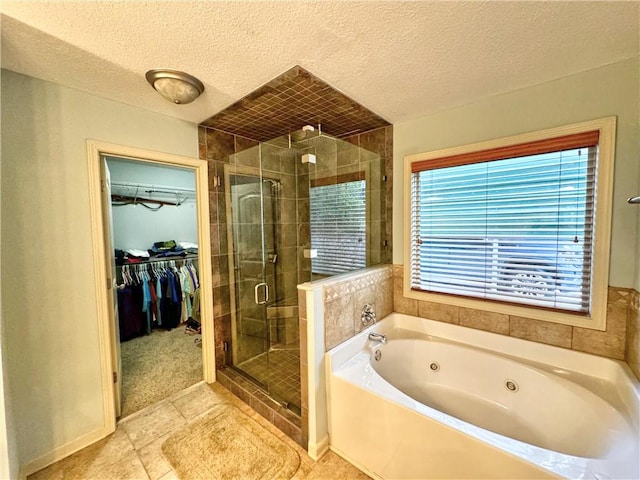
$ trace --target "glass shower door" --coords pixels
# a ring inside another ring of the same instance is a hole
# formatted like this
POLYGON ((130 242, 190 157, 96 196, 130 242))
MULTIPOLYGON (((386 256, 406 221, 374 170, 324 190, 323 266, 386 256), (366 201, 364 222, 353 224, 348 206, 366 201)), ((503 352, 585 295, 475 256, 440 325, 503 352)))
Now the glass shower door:
POLYGON ((284 339, 282 311, 289 311, 291 307, 281 307, 277 291, 283 290, 277 280, 283 278, 279 271, 280 199, 281 183, 277 180, 247 173, 235 173, 229 176, 231 191, 235 303, 235 328, 233 366, 259 384, 273 398, 284 406, 299 412, 300 406, 298 337, 294 343, 296 350, 284 339))
POLYGON ((234 347, 234 366, 267 387, 268 355, 270 340, 270 335, 267 314, 267 308, 275 291, 267 280, 267 259, 264 214, 268 210, 263 197, 263 180, 259 175, 233 174, 230 178, 232 212, 235 290, 236 339, 234 347))

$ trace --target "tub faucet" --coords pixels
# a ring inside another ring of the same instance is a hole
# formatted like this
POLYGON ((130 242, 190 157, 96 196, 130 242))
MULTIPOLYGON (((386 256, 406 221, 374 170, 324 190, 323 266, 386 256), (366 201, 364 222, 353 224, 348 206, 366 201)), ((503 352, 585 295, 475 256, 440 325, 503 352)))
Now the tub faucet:
POLYGON ((366 326, 372 323, 375 324, 376 322, 376 315, 371 304, 365 304, 362 311, 361 316, 361 320, 362 324, 366 326))
POLYGON ((370 332, 368 336, 369 340, 381 342, 379 343, 384 344, 387 342, 387 338, 385 335, 378 333, 374 332, 370 332))

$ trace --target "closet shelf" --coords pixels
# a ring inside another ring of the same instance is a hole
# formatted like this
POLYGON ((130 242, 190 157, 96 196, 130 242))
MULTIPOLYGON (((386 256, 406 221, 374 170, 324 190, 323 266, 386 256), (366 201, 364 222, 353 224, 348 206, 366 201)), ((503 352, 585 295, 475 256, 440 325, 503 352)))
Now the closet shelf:
POLYGON ((173 261, 196 260, 198 259, 198 254, 189 254, 185 255, 166 257, 152 257, 143 259, 139 262, 131 263, 125 263, 115 266, 118 268, 125 266, 133 266, 145 264, 162 262, 173 261))

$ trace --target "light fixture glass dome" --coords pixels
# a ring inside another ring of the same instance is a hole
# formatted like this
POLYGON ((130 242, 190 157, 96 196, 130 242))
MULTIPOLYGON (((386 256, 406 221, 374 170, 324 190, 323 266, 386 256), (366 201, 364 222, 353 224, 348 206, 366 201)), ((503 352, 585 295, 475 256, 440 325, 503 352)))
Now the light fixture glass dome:
POLYGON ((197 98, 204 90, 204 85, 196 78, 186 73, 174 70, 160 69, 151 70, 146 73, 146 78, 153 88, 165 98, 175 104, 188 104, 197 98))

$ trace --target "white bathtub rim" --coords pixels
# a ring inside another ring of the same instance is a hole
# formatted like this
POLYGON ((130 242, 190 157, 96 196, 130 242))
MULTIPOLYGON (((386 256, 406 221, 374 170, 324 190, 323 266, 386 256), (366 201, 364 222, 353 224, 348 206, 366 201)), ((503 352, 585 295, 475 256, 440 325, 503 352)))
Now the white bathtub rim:
POLYGON ((450 324, 394 312, 363 331, 332 349, 334 371, 351 358, 358 351, 364 350, 368 351, 372 344, 368 339, 368 333, 374 331, 379 333, 388 334, 395 328, 401 328, 408 331, 467 346, 511 359, 571 380, 590 390, 597 389, 596 394, 617 408, 622 404, 624 416, 640 430, 640 384, 626 363, 618 360, 555 346, 507 336, 458 325, 450 324), (613 398, 598 388, 598 381, 612 383, 619 387, 620 398, 613 398), (538 360, 542 354, 545 358, 545 363, 538 360))
MULTIPOLYGON (((637 424, 640 432, 639 405, 635 398, 640 399, 640 382, 637 382, 631 370, 626 363, 613 359, 599 357, 581 352, 575 352, 594 357, 600 360, 613 362, 612 375, 608 377, 599 377, 554 366, 542 362, 520 357, 516 354, 497 352, 485 347, 430 335, 425 335, 424 338, 429 341, 444 343, 471 349, 497 356, 567 380, 576 384, 594 394, 617 409, 630 424, 637 424), (621 388, 615 391, 604 387, 612 383, 621 388)), ((561 347, 546 346, 557 349, 561 347)), ((569 354, 574 352, 569 350, 569 354)))
MULTIPOLYGON (((516 378, 524 383, 535 381, 547 382, 548 388, 557 388, 561 395, 569 395, 574 397, 569 408, 562 403, 558 408, 567 408, 563 413, 555 412, 550 415, 545 401, 534 402, 524 409, 512 405, 513 392, 484 386, 479 391, 477 385, 467 387, 460 384, 452 384, 446 373, 434 382, 451 389, 449 396, 459 390, 465 392, 473 391, 470 398, 483 398, 493 405, 500 405, 500 412, 496 418, 512 419, 506 423, 485 423, 485 415, 471 420, 467 413, 475 408, 465 402, 465 407, 447 407, 445 402, 442 410, 437 406, 423 401, 431 408, 489 431, 552 451, 578 457, 593 458, 601 457, 609 448, 613 437, 632 439, 639 434, 617 395, 609 393, 599 385, 601 392, 595 391, 574 380, 572 375, 562 376, 531 366, 512 357, 499 355, 492 352, 449 341, 395 338, 385 345, 375 346, 374 351, 380 350, 384 354, 381 362, 372 361, 369 356, 369 364, 388 383, 417 401, 421 403, 420 392, 425 390, 418 387, 414 395, 395 382, 403 377, 405 368, 416 369, 426 368, 425 357, 421 357, 423 362, 416 362, 413 356, 403 356, 406 349, 420 355, 431 351, 429 357, 440 362, 442 367, 452 359, 477 358, 479 362, 490 361, 492 366, 506 367, 513 372, 519 372, 516 378), (577 425, 585 418, 589 418, 594 408, 601 416, 600 420, 587 422, 580 436, 571 440, 564 436, 561 428, 553 431, 560 426, 559 419, 572 418, 577 425), (521 427, 510 434, 503 433, 511 421, 517 421, 521 427), (394 356, 400 355, 401 361, 388 359, 387 355, 394 356), (606 396, 612 396, 612 402, 607 401, 606 396)), ((401 380, 402 384, 410 389, 420 384, 422 377, 414 377, 409 373, 411 379, 407 384, 407 379, 401 380)), ((526 395, 513 401, 522 407, 530 397, 526 395)), ((494 380, 500 380, 488 371, 487 375, 494 380)))
MULTIPOLYGON (((491 432, 439 411, 415 400, 398 390, 381 377, 378 373, 371 369, 372 381, 365 386, 354 381, 348 376, 338 373, 333 375, 344 382, 350 383, 385 401, 390 401, 402 409, 413 414, 417 413, 439 423, 444 427, 452 430, 460 434, 474 438, 489 447, 500 451, 505 454, 522 460, 529 452, 520 450, 513 447, 531 447, 534 453, 538 450, 541 455, 537 455, 535 461, 526 460, 538 467, 557 473, 557 464, 551 465, 543 458, 556 453, 491 432)), ((368 365, 368 357, 361 352, 359 361, 368 365)), ((572 463, 572 458, 563 454, 557 454, 566 459, 566 463, 572 463)), ((342 456, 352 461, 347 452, 340 452, 342 456)), ((571 472, 563 476, 571 477, 571 472)), ((364 472, 370 473, 365 467, 364 472)), ((581 470, 576 468, 576 472, 581 470)))
MULTIPOLYGON (((560 475, 570 478, 587 478, 608 469, 607 464, 622 461, 629 449, 610 452, 602 458, 588 458, 569 455, 545 449, 486 430, 422 404, 397 389, 377 373, 370 364, 369 352, 371 344, 367 337, 370 330, 388 334, 397 323, 406 323, 406 319, 414 319, 429 328, 429 333, 421 332, 478 349, 475 343, 459 341, 458 337, 452 338, 458 329, 472 330, 472 336, 479 335, 480 344, 492 337, 502 337, 506 339, 504 344, 518 347, 524 344, 534 343, 534 347, 543 347, 543 352, 557 350, 558 356, 575 355, 587 364, 585 368, 590 368, 590 364, 601 362, 610 364, 606 367, 595 369, 601 377, 596 377, 583 373, 586 377, 597 378, 622 386, 621 381, 629 385, 630 391, 626 392, 627 401, 636 403, 630 407, 636 411, 626 413, 637 418, 638 404, 640 400, 640 389, 637 382, 626 365, 615 360, 559 348, 547 345, 539 345, 532 342, 468 328, 394 313, 328 352, 326 356, 328 377, 333 374, 342 380, 367 390, 377 396, 393 402, 405 409, 417 412, 463 434, 477 439, 487 445, 560 475), (353 378, 344 370, 365 368, 367 372, 366 377, 353 378), (446 328, 440 329, 430 327, 441 325, 446 328), (443 331, 449 335, 441 335, 443 331)), ((508 352, 513 349, 503 347, 498 352, 518 361, 523 361, 521 356, 508 352)), ((540 362, 529 360, 525 363, 534 362, 537 369, 540 362)), ((629 447, 633 452, 634 444, 629 447)), ((492 354, 497 352, 488 349, 492 354)), ((637 433, 640 426, 636 426, 637 433)), ((608 399, 602 398, 609 403, 608 399)))
POLYGON ((466 344, 476 348, 482 348, 493 353, 497 352, 507 355, 512 355, 519 360, 526 360, 538 363, 541 350, 545 352, 545 356, 554 360, 543 362, 571 371, 613 381, 620 366, 631 372, 627 364, 621 361, 578 351, 472 328, 460 325, 437 321, 394 312, 368 328, 367 331, 375 331, 383 333, 388 333, 396 323, 413 327, 404 329, 447 340, 462 344, 466 344))
MULTIPOLYGON (((408 395, 402 392, 384 379, 370 364, 369 356, 366 352, 361 351, 347 363, 343 364, 341 369, 333 373, 336 377, 366 390, 378 397, 389 400, 410 411, 415 411, 436 421, 449 428, 475 438, 492 447, 541 466, 555 472, 569 477, 573 476, 573 469, 579 465, 585 468, 588 463, 606 462, 609 457, 593 458, 574 456, 540 447, 496 433, 460 419, 417 401, 408 395), (348 373, 350 369, 357 370, 366 369, 366 377, 359 376, 357 381, 348 373), (558 472, 558 467, 565 464, 572 465, 572 472, 558 472)), ((332 362, 328 354, 327 363, 332 362)), ((579 468, 575 473, 581 473, 579 468)))
MULTIPOLYGON (((397 389, 382 377, 370 366, 369 357, 365 352, 360 352, 350 365, 343 364, 342 368, 351 367, 357 370, 367 368, 367 380, 366 384, 361 377, 356 381, 342 370, 338 372, 334 371, 333 375, 341 380, 366 390, 375 396, 394 403, 400 407, 411 412, 416 412, 448 428, 478 440, 489 446, 505 453, 562 476, 569 478, 589 478, 584 472, 599 473, 604 469, 600 465, 613 461, 609 456, 596 459, 573 456, 549 450, 514 439, 482 428, 449 415, 419 402, 397 389)), ((327 354, 328 367, 331 361, 329 352, 327 354)), ((606 474, 602 478, 607 478, 606 474)))

